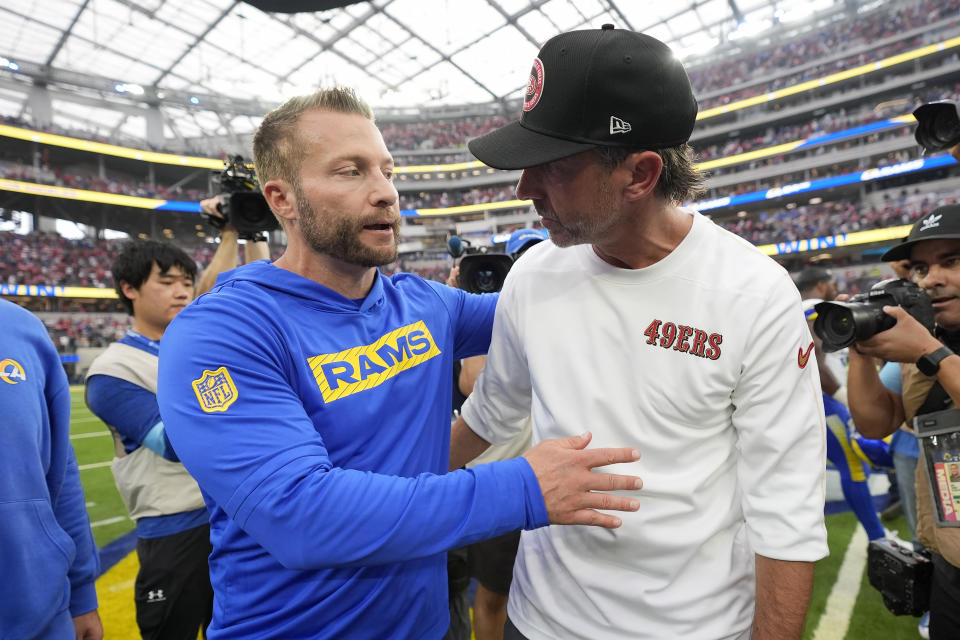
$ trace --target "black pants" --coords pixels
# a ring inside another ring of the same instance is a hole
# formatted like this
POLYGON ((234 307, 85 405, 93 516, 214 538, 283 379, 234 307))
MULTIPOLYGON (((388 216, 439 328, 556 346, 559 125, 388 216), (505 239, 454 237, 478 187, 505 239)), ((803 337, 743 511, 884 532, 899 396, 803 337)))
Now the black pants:
POLYGON ((930 602, 930 640, 955 640, 960 638, 960 568, 953 566, 940 555, 933 552, 932 556, 934 568, 930 602))
POLYGON ((200 629, 205 633, 212 616, 213 593, 209 576, 208 558, 212 549, 209 539, 209 524, 182 532, 159 538, 138 539, 137 548, 140 567, 135 583, 136 620, 143 640, 195 640, 200 629))

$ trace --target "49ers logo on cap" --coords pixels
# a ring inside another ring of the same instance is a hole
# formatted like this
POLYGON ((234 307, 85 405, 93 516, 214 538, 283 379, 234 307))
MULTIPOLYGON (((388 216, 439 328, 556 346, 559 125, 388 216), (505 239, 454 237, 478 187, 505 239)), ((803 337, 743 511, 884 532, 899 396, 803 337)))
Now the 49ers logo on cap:
POLYGON ((544 69, 540 58, 535 58, 528 80, 526 88, 524 102, 522 108, 524 112, 532 110, 538 102, 542 94, 544 79, 544 69))

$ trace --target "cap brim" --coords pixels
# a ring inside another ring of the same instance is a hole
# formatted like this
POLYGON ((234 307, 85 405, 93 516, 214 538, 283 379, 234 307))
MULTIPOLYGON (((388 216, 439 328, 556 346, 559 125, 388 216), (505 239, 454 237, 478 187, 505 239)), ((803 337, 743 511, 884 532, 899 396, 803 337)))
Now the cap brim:
POLYGON ((942 235, 932 235, 928 237, 902 242, 888 250, 881 256, 881 260, 886 262, 897 261, 910 258, 912 247, 919 243, 930 240, 953 239, 960 239, 960 234, 946 234, 942 235))
POLYGON ((576 142, 548 136, 523 127, 518 120, 503 127, 468 142, 468 148, 476 157, 490 167, 501 169, 524 169, 554 161, 596 148, 597 144, 576 142))

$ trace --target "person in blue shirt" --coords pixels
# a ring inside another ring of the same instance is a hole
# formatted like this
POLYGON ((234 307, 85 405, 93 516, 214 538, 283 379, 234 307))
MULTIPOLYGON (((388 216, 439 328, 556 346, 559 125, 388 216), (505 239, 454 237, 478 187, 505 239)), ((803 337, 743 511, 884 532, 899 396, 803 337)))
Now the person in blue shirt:
POLYGON ((0 301, 0 411, 5 418, 0 434, 0 567, 0 635, 4 638, 29 639, 68 638, 82 640, 101 640, 103 632, 97 609, 95 580, 99 572, 99 556, 93 540, 73 448, 70 443, 70 394, 65 370, 42 322, 28 311, 4 299, 0 301))
MULTIPOLYGON (((210 552, 208 513, 196 481, 188 474, 171 446, 157 405, 156 384, 160 341, 171 320, 194 298, 195 293, 208 290, 219 273, 236 266, 238 254, 237 231, 229 224, 221 229, 220 246, 195 288, 197 266, 187 254, 173 245, 151 240, 134 240, 125 244, 111 266, 120 300, 134 319, 132 329, 94 360, 87 372, 86 400, 91 411, 108 425, 115 438, 115 458, 110 465, 120 494, 136 526, 139 567, 134 590, 137 624, 144 640, 195 640, 199 630, 205 628, 211 617, 213 597, 207 558, 210 552)), ((247 259, 268 256, 265 242, 247 242, 247 259)), ((202 203, 210 216, 219 217, 216 198, 202 203)))
POLYGON ((593 472, 592 467, 635 460, 640 454, 632 449, 586 449, 590 435, 544 442, 517 459, 448 473, 453 360, 487 351, 497 297, 471 295, 406 273, 385 277, 376 268, 396 261, 400 215, 391 159, 368 106, 349 89, 329 89, 289 101, 265 117, 254 138, 255 163, 263 194, 287 236, 286 252, 277 260, 253 263, 221 276, 212 292, 199 298, 172 321, 161 346, 158 399, 167 434, 187 470, 196 478, 210 511, 212 550, 209 566, 216 599, 208 638, 442 638, 449 625, 444 551, 520 528, 531 529, 553 523, 618 527, 622 521, 607 510, 637 510, 638 501, 604 491, 640 487, 640 478, 593 472))

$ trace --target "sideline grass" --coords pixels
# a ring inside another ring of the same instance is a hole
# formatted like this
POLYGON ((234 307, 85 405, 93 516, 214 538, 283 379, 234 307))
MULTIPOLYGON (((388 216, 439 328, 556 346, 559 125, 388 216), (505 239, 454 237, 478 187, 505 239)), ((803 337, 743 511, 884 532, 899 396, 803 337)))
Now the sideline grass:
MULTIPOLYGON (((80 470, 80 477, 84 492, 95 541, 98 547, 102 547, 134 528, 134 524, 127 516, 126 510, 116 488, 110 466, 80 470)), ((79 465, 107 462, 113 458, 113 439, 108 435, 101 436, 93 435, 108 432, 107 427, 89 411, 84 402, 82 386, 71 387, 71 436, 89 436, 70 439, 79 465)))

